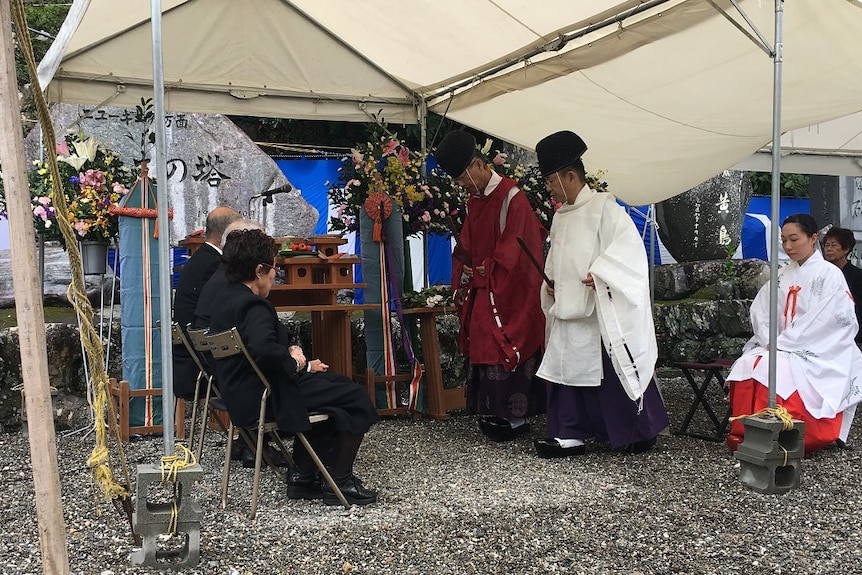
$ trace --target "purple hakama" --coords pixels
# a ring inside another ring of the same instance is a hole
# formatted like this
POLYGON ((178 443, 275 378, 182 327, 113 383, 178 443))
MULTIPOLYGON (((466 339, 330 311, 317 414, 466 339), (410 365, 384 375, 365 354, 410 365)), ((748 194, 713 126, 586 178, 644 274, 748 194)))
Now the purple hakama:
POLYGON ((638 415, 638 402, 630 399, 623 388, 607 354, 602 347, 603 372, 604 377, 601 385, 596 387, 578 387, 555 384, 548 384, 547 436, 551 438, 584 440, 590 438, 600 441, 609 441, 612 448, 624 447, 633 443, 652 439, 670 425, 668 416, 654 378, 650 383, 643 395, 643 408, 638 415))

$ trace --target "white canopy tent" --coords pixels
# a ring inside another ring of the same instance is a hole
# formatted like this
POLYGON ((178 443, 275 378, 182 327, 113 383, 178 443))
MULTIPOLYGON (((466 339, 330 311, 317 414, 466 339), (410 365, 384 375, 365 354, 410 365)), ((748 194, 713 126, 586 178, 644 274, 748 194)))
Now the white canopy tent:
MULTIPOLYGON (((849 176, 862 176, 862 113, 856 113, 842 118, 786 132, 782 135, 780 148, 782 171, 790 173, 849 176)), ((763 149, 735 165, 734 169, 758 171, 770 171, 772 148, 771 143, 763 149)))
MULTIPOLYGON (((774 3, 767 0, 544 0, 540 3, 517 0, 413 0, 409 2, 326 0, 164 0, 161 5, 166 109, 262 116, 366 121, 374 113, 391 123, 417 122, 427 109, 529 149, 543 136, 564 127, 579 132, 591 148, 585 157, 589 169, 602 170, 616 195, 632 205, 659 201, 688 189, 753 154, 772 141, 772 61, 739 27, 754 35, 734 2, 772 44, 774 3)), ((862 111, 861 0, 796 0, 785 9, 782 131, 795 130, 862 111)), ((65 47, 58 40, 40 67, 40 76, 51 100, 132 106, 152 94, 150 6, 127 0, 76 0, 82 19, 65 47)))

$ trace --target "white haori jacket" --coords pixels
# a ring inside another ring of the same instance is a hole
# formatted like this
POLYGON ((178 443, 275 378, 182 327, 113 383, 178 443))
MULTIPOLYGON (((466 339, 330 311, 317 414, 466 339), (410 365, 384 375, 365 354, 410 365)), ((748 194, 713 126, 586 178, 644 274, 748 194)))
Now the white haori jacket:
MULTIPOLYGON (((862 398, 859 377, 862 373, 862 353, 854 342, 857 326, 854 304, 841 269, 823 259, 819 251, 815 251, 801 266, 792 260, 778 271, 778 308, 776 384, 776 394, 785 400, 797 390, 809 414, 816 418, 831 418, 857 404, 862 398)), ((768 385, 769 301, 769 282, 761 288, 752 304, 750 314, 754 335, 746 345, 741 356, 733 365, 727 380, 740 381, 752 378, 764 385, 768 385)))
POLYGON ((648 265, 643 243, 630 217, 610 193, 598 193, 586 186, 579 193, 574 204, 562 206, 555 214, 550 234, 551 246, 545 265, 546 275, 554 281, 554 297, 550 296, 543 285, 541 300, 546 319, 546 350, 537 375, 554 383, 572 386, 600 386, 603 377, 600 347, 602 341, 623 386, 632 401, 640 398, 652 379, 657 358, 657 348, 649 294, 648 265), (596 286, 593 290, 580 282, 592 273, 596 286))

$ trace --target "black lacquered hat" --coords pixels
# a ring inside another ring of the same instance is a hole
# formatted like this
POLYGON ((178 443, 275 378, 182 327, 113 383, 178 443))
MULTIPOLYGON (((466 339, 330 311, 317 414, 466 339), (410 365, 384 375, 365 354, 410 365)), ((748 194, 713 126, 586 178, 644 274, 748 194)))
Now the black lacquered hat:
POLYGON ((443 138, 434 155, 438 165, 452 177, 456 178, 462 174, 470 162, 476 149, 476 141, 473 135, 463 130, 456 130, 449 133, 443 138))
POLYGON ((536 147, 540 172, 543 178, 575 163, 587 151, 587 146, 581 138, 573 132, 568 130, 557 132, 546 137, 539 141, 536 147))

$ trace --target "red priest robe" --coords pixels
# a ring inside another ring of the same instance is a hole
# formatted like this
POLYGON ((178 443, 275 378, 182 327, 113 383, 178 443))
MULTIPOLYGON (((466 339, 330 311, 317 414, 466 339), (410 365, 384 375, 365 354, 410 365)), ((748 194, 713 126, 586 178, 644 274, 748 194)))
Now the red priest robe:
POLYGON ((539 294, 542 278, 518 243, 517 238, 522 238, 534 256, 541 262, 543 255, 543 242, 547 233, 538 220, 524 193, 516 187, 518 182, 493 173, 484 195, 472 195, 468 201, 466 220, 460 236, 461 249, 453 255, 453 290, 457 290, 456 297, 460 322, 459 345, 471 364, 502 365, 509 371, 513 371, 540 349, 544 340, 544 316, 541 311, 539 294), (465 261, 473 268, 485 264, 485 276, 461 277, 465 261))

